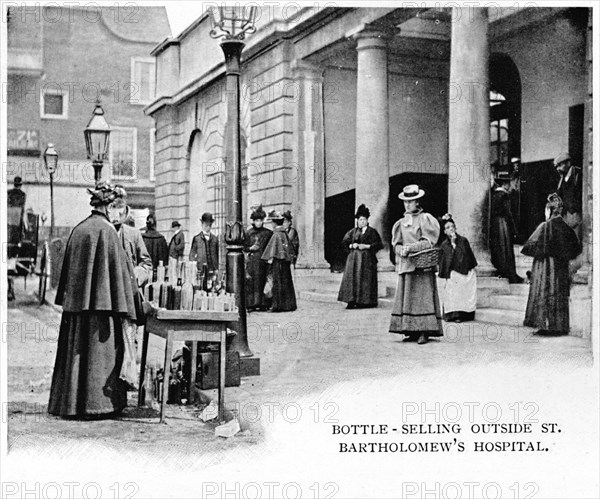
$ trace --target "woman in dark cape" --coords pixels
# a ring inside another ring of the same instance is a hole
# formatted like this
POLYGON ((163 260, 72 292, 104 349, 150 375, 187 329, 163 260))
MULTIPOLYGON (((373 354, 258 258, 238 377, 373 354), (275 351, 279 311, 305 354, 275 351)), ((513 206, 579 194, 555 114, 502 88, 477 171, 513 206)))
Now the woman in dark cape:
POLYGON ((268 264, 261 258, 268 243, 272 235, 272 231, 265 227, 263 225, 266 214, 260 205, 259 206, 251 213, 252 227, 247 230, 245 236, 244 250, 246 253, 246 303, 248 311, 259 310, 265 310, 269 308, 269 300, 265 297, 264 290, 267 279, 269 268, 268 264))
POLYGON ((466 238, 456 233, 456 225, 450 214, 446 214, 442 219, 445 237, 440 246, 441 252, 438 276, 444 280, 444 298, 443 302, 444 320, 457 322, 470 321, 474 319, 477 299, 477 280, 475 270, 477 262, 469 243, 466 238))
POLYGON ((134 294, 135 277, 115 228, 109 220, 112 203, 117 197, 115 188, 102 182, 91 193, 92 214, 73 229, 66 247, 55 304, 62 305, 63 309, 48 409, 50 414, 66 417, 107 416, 118 414, 127 404, 126 385, 121 376, 124 352, 123 319, 134 321, 136 317, 134 294))
POLYGON ((562 218, 563 202, 557 194, 551 194, 546 205, 546 221, 540 224, 522 248, 523 254, 534 258, 530 287, 524 325, 539 328, 538 334, 569 334, 569 298, 570 290, 569 261, 580 255, 582 248, 576 234, 566 223, 562 218))
POLYGON ((378 294, 377 271, 377 253, 383 246, 379 233, 367 224, 370 216, 370 210, 362 203, 358 208, 355 217, 358 226, 345 234, 342 243, 342 247, 348 254, 343 277, 338 296, 338 301, 347 302, 347 309, 376 307, 378 294))
POLYGON ((516 232, 516 228, 511 208, 511 199, 508 190, 510 185, 511 179, 509 175, 501 171, 496 179, 498 186, 491 194, 490 246, 491 260, 493 265, 498 271, 500 277, 508 278, 510 283, 523 283, 523 278, 517 275, 516 271, 513 241, 513 236, 516 232))
POLYGON ((269 219, 275 223, 275 227, 271 238, 268 243, 262 256, 263 260, 271 263, 271 270, 273 278, 272 295, 272 312, 292 311, 297 309, 296 295, 291 273, 291 264, 296 256, 293 247, 283 226, 283 216, 278 212, 274 211, 269 214, 269 219))

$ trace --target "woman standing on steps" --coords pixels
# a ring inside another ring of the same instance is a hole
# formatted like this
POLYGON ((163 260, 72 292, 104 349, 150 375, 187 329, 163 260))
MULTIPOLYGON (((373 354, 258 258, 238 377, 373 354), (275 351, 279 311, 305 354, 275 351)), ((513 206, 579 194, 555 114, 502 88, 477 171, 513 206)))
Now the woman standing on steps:
POLYGON ((431 214, 423 212, 419 201, 426 193, 416 185, 407 185, 398 197, 404 201, 405 215, 394 224, 392 231, 392 243, 396 256, 396 270, 398 274, 397 285, 389 332, 407 335, 406 341, 416 341, 420 344, 427 343, 430 336, 443 336, 440 306, 435 272, 433 267, 426 269, 417 268, 416 263, 410 255, 433 247, 438 240, 440 229, 438 221, 431 214))
POLYGON ((441 245, 441 253, 438 276, 444 280, 444 293, 443 308, 445 321, 461 322, 474 320, 477 298, 477 280, 475 270, 477 262, 467 239, 456 232, 456 224, 449 213, 441 217, 444 224, 444 232, 446 236, 441 245))
POLYGON ((546 221, 540 224, 523 247, 521 252, 526 255, 534 257, 531 280, 524 325, 539 328, 538 334, 569 334, 569 300, 570 288, 569 261, 577 257, 583 250, 576 234, 562 218, 563 206, 562 199, 556 194, 550 194, 546 207, 546 221))
POLYGON ((369 308, 377 306, 378 291, 377 276, 377 253, 383 246, 379 233, 367 224, 370 216, 370 210, 362 203, 358 208, 355 217, 357 221, 357 227, 347 232, 344 237, 342 243, 343 248, 348 254, 343 277, 338 296, 338 301, 347 302, 347 309, 360 308, 369 308))

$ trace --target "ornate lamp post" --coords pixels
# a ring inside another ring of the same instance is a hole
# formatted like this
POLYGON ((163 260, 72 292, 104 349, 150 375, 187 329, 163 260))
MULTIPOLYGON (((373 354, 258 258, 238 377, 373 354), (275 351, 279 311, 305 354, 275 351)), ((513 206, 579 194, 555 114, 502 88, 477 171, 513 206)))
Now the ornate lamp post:
POLYGON ((53 144, 49 143, 43 154, 44 162, 46 168, 49 174, 50 184, 50 217, 51 221, 50 226, 50 238, 54 237, 53 236, 54 228, 55 224, 54 211, 53 188, 53 176, 56 171, 58 162, 58 153, 54 148, 53 144))
POLYGON ((225 232, 225 241, 227 245, 226 271, 227 275, 226 291, 235 293, 239 314, 239 321, 235 328, 237 333, 230 350, 239 352, 241 357, 251 357, 253 354, 248 346, 245 285, 245 264, 243 251, 244 233, 242 214, 242 175, 240 129, 240 61, 243 48, 245 35, 254 32, 257 7, 231 6, 211 7, 209 11, 212 24, 211 37, 216 39, 223 38, 220 45, 225 56, 227 100, 226 157, 233 175, 232 197, 233 205, 230 215, 233 220, 226 223, 225 232))
POLYGON ((104 117, 104 112, 98 100, 93 114, 84 132, 86 147, 88 158, 92 160, 94 171, 94 177, 96 184, 101 178, 101 173, 104 161, 107 157, 109 146, 110 127, 104 117))

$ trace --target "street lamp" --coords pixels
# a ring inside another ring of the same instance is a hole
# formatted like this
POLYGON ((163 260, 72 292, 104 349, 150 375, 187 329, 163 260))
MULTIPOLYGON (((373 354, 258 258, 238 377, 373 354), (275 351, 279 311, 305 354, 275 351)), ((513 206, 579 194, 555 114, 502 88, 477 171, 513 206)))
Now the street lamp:
POLYGON ((54 236, 53 235, 55 223, 54 214, 53 187, 53 176, 57 169, 58 159, 58 154, 54 147, 53 143, 49 143, 43 154, 44 162, 46 168, 49 174, 50 184, 50 204, 51 202, 50 210, 51 214, 50 215, 51 220, 50 227, 50 237, 54 236))
POLYGON ((232 343, 231 350, 239 353, 242 358, 254 356, 248 345, 245 284, 245 266, 243 250, 244 236, 244 229, 242 217, 242 178, 240 124, 240 61, 243 48, 245 35, 254 32, 257 7, 229 6, 213 7, 209 10, 212 26, 210 37, 217 39, 222 38, 220 45, 225 56, 225 64, 227 99, 227 112, 225 157, 230 161, 233 174, 232 197, 233 205, 229 216, 234 219, 225 224, 225 241, 227 245, 226 271, 227 275, 226 291, 235 293, 239 314, 239 320, 235 328, 237 333, 232 343))
POLYGON ((92 160, 94 171, 94 177, 96 184, 101 178, 101 172, 103 163, 107 156, 109 147, 109 138, 111 130, 104 117, 104 112, 98 100, 93 114, 84 132, 86 147, 88 158, 92 160))

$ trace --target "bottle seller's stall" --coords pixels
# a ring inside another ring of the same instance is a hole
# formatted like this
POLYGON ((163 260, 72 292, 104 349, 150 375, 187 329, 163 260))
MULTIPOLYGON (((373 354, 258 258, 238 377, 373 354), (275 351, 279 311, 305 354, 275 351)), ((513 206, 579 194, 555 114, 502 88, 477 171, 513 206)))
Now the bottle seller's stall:
POLYGON ((238 311, 190 310, 169 310, 151 306, 147 318, 142 347, 142 355, 141 362, 138 405, 141 406, 145 403, 143 390, 149 338, 150 333, 166 339, 164 363, 164 379, 162 385, 162 399, 160 413, 160 422, 164 421, 169 386, 171 375, 171 360, 173 352, 173 342, 178 341, 192 341, 191 358, 190 394, 196 378, 196 363, 198 343, 219 343, 219 374, 218 395, 219 421, 223 421, 224 409, 225 373, 227 324, 238 320, 238 311))

